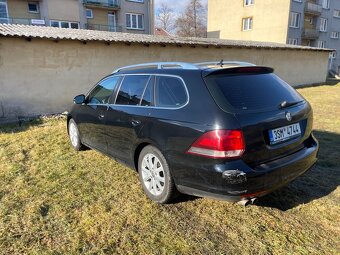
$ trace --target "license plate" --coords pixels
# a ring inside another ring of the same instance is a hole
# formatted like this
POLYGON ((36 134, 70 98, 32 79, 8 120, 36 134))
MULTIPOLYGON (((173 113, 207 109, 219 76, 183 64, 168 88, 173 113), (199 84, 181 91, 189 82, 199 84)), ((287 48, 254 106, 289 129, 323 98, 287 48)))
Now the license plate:
POLYGON ((277 129, 269 130, 270 144, 276 144, 280 142, 285 141, 298 136, 301 134, 300 124, 299 123, 295 123, 297 124, 294 124, 278 128, 277 129))

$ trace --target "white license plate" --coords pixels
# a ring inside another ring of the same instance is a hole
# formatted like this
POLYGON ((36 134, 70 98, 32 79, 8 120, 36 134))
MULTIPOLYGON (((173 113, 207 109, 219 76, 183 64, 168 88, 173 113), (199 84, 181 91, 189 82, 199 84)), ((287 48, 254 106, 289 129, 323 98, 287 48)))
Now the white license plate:
POLYGON ((285 141, 298 136, 301 134, 300 124, 299 123, 295 123, 297 124, 294 124, 278 128, 277 129, 269 130, 270 144, 275 144, 280 142, 285 141))

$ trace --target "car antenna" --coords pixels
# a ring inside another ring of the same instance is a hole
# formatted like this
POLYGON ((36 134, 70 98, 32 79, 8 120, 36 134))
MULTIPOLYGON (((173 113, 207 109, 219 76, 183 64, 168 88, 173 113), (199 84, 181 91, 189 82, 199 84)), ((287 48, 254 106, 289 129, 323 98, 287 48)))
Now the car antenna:
POLYGON ((223 65, 223 59, 221 59, 221 61, 217 64, 221 67, 223 67, 224 63, 223 65))

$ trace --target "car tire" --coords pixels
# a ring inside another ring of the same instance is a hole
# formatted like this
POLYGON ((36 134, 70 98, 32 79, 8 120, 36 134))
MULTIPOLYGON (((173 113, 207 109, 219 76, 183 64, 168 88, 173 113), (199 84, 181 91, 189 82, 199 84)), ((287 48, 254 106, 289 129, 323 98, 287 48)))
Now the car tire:
POLYGON ((138 168, 139 178, 142 185, 144 191, 149 198, 154 201, 161 204, 165 204, 171 202, 178 194, 177 190, 168 165, 166 160, 162 153, 154 146, 148 145, 141 152, 139 156, 138 164, 138 168))
POLYGON ((72 147, 77 151, 80 151, 85 149, 85 146, 81 143, 79 130, 77 125, 75 121, 72 119, 70 119, 68 125, 68 133, 72 147))

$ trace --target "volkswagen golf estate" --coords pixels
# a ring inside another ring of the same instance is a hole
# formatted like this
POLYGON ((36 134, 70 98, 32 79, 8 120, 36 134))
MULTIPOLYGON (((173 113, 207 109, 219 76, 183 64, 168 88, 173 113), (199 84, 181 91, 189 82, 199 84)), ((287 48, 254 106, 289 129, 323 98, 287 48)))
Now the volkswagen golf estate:
POLYGON ((68 115, 67 122, 68 132, 72 146, 77 150, 87 147, 95 149, 124 164, 138 171, 140 182, 147 196, 158 203, 167 203, 181 193, 237 201, 245 201, 265 195, 297 178, 313 166, 317 160, 318 144, 312 133, 313 116, 310 104, 293 88, 273 73, 273 69, 242 62, 221 62, 195 64, 175 62, 150 63, 120 68, 97 83, 87 95, 80 95, 75 97, 73 106, 68 115))

